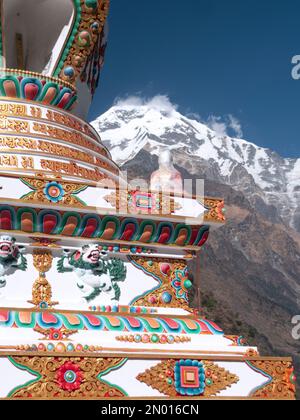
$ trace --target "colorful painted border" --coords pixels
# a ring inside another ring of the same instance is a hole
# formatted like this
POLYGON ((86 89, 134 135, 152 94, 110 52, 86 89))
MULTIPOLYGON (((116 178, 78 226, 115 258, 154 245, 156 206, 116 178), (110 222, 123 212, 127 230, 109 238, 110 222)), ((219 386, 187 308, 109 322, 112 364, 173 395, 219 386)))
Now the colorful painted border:
POLYGON ((169 333, 199 335, 224 335, 223 331, 214 323, 210 321, 201 319, 192 319, 188 318, 184 319, 164 317, 152 317, 142 316, 138 317, 121 315, 105 315, 83 314, 72 314, 44 311, 46 312, 27 312, 7 310, 2 309, 0 312, 0 328, 17 328, 32 329, 37 327, 44 329, 52 328, 57 329, 64 328, 71 331, 88 330, 100 331, 141 333, 145 332, 152 333, 169 333))
POLYGON ((72 28, 69 37, 66 41, 64 50, 63 50, 53 73, 54 76, 59 77, 59 75, 62 70, 65 60, 66 60, 79 28, 80 23, 82 16, 82 9, 81 0, 71 0, 73 1, 74 9, 74 20, 72 28))
POLYGON ((74 83, 76 79, 81 73, 84 68, 89 56, 93 54, 93 50, 102 34, 104 26, 109 10, 110 0, 73 0, 75 11, 75 18, 72 30, 66 43, 64 51, 62 53, 57 66, 54 72, 54 75, 70 82, 74 83), (85 39, 83 43, 80 42, 81 35, 84 31, 89 37, 89 43, 85 39), (77 52, 79 60, 73 67, 74 61, 74 56, 77 52), (93 25, 97 25, 96 31, 93 30, 93 25), (90 26, 86 26, 87 22, 90 26))
POLYGON ((139 242, 145 244, 171 245, 183 247, 202 247, 208 239, 210 227, 205 225, 201 226, 191 226, 177 223, 161 222, 156 223, 150 220, 141 220, 134 218, 125 218, 114 216, 106 216, 102 217, 97 214, 88 214, 84 215, 80 213, 72 211, 63 212, 49 209, 39 209, 23 207, 16 207, 5 205, 0 205, 0 230, 7 231, 18 231, 33 234, 40 233, 48 235, 60 235, 70 237, 92 238, 107 241, 139 242))
POLYGON ((0 96, 3 97, 20 99, 24 100, 35 101, 42 104, 54 106, 67 111, 71 110, 77 99, 76 89, 71 85, 61 80, 45 76, 37 73, 20 70, 1 68, 0 71, 0 96))

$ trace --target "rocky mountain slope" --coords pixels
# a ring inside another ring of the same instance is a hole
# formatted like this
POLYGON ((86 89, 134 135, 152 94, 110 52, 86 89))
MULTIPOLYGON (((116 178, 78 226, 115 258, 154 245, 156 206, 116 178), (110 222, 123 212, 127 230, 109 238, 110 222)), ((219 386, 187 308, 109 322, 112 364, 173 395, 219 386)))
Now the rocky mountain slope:
POLYGON ((201 255, 203 268, 201 284, 203 310, 207 316, 219 323, 227 333, 244 335, 251 344, 258 345, 263 355, 293 355, 300 379, 300 342, 292 338, 292 317, 300 313, 299 303, 300 293, 300 160, 284 159, 272 151, 261 148, 243 140, 221 136, 206 126, 183 116, 174 109, 162 109, 158 107, 124 105, 113 107, 93 123, 105 143, 110 149, 115 160, 128 172, 129 178, 141 178, 149 180, 150 174, 159 167, 157 156, 162 148, 167 147, 173 149, 176 166, 185 178, 205 178, 206 195, 225 198, 227 210, 227 224, 212 234, 201 255))

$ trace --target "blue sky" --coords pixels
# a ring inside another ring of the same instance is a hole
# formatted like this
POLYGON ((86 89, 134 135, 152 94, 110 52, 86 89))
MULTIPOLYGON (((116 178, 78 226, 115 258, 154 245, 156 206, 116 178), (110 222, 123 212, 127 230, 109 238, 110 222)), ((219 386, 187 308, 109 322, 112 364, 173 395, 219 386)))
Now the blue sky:
POLYGON ((198 114, 204 122, 220 117, 227 125, 231 114, 240 122, 244 138, 259 145, 271 148, 287 157, 300 157, 300 80, 296 81, 291 76, 293 56, 300 55, 300 0, 183 0, 161 0, 156 2, 147 0, 111 0, 109 43, 100 85, 94 99, 90 114, 90 120, 106 111, 118 97, 124 98, 129 95, 139 95, 143 97, 151 97, 159 94, 168 95, 171 101, 179 106, 179 111, 185 114, 198 114))

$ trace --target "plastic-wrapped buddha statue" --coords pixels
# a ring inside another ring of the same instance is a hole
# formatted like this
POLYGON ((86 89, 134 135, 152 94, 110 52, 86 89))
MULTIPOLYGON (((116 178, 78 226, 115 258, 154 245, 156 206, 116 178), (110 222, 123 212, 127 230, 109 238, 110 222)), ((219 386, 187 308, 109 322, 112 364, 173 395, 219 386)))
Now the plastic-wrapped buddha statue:
POLYGON ((159 169, 151 174, 151 191, 173 192, 180 195, 183 191, 183 180, 181 175, 179 171, 174 167, 172 153, 168 150, 163 150, 159 155, 159 169))

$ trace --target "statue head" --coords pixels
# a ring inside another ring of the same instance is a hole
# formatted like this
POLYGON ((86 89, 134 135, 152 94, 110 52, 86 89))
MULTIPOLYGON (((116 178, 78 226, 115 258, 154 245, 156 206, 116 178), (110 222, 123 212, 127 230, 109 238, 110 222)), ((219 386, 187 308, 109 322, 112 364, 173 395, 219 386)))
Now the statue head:
POLYGON ((1 236, 0 237, 0 259, 3 260, 16 259, 18 255, 19 251, 19 249, 16 245, 16 239, 8 235, 3 235, 1 236))
POLYGON ((158 160, 159 164, 159 169, 151 174, 151 190, 154 191, 175 192, 179 194, 183 192, 183 180, 181 175, 179 171, 174 167, 172 154, 170 150, 164 148, 159 154, 158 160))
POLYGON ((162 168, 166 168, 173 169, 173 157, 170 150, 164 149, 159 155, 159 167, 162 168))
POLYGON ((90 265, 91 267, 96 266, 103 264, 103 260, 107 257, 107 253, 104 251, 100 250, 99 245, 97 244, 90 244, 82 247, 81 249, 74 253, 72 258, 74 262, 78 268, 85 266, 90 265))

